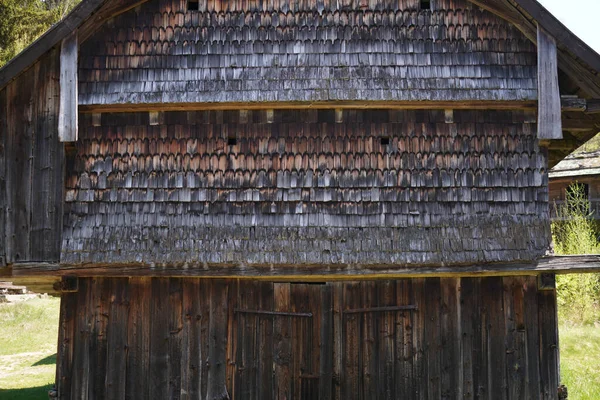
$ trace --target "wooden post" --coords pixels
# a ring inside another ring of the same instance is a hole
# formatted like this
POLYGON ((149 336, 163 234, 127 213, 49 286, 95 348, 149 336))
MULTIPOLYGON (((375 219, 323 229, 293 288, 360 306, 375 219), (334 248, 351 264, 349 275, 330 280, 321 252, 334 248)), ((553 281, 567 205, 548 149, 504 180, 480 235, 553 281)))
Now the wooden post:
POLYGON ((210 295, 209 337, 208 372, 208 383, 206 400, 229 400, 229 396, 226 386, 226 354, 228 305, 228 285, 226 281, 214 281, 211 286, 210 295))
POLYGON ((561 102, 558 80, 558 70, 556 40, 540 26, 538 26, 537 37, 538 61, 538 139, 562 139, 561 102))
POLYGON ((60 101, 59 124, 58 130, 59 134, 59 140, 62 142, 72 142, 77 141, 78 133, 78 86, 77 68, 78 46, 77 32, 75 31, 63 39, 61 44, 60 65, 60 101))

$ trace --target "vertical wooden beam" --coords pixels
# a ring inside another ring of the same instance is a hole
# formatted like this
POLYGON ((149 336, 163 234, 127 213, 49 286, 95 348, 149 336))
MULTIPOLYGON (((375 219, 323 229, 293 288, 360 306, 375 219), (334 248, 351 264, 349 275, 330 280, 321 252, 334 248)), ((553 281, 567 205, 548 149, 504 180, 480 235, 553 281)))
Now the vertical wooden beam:
POLYGON ((208 368, 208 383, 206 400, 228 400, 229 396, 226 386, 226 353, 228 305, 228 285, 226 281, 221 281, 217 280, 212 283, 210 293, 209 341, 208 368))
POLYGON ((562 139, 561 104, 560 94, 558 80, 558 67, 556 42, 554 38, 540 26, 538 26, 537 36, 538 62, 538 139, 562 139))
POLYGON ((6 223, 5 215, 6 211, 6 184, 5 161, 5 142, 7 134, 7 129, 6 122, 7 112, 6 89, 2 89, 0 92, 0 240, 2 243, 0 246, 0 267, 6 265, 6 247, 8 242, 5 235, 6 231, 5 229, 6 223))
POLYGON ((327 285, 322 287, 322 295, 321 299, 322 303, 320 350, 319 388, 319 399, 324 400, 328 400, 332 399, 333 381, 333 311, 333 289, 331 285, 327 285))
POLYGON ((62 40, 61 46, 60 63, 60 101, 59 124, 59 140, 62 142, 72 142, 77 141, 78 133, 78 92, 77 65, 78 49, 77 32, 75 31, 62 40))

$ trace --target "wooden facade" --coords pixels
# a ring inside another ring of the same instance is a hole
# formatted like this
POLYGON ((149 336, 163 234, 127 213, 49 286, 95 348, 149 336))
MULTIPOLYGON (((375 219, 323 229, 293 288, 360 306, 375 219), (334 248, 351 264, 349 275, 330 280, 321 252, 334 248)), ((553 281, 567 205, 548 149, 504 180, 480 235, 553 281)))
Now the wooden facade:
POLYGON ((554 274, 600 269, 600 257, 551 257, 548 169, 597 131, 600 121, 600 58, 533 0, 415 0, 281 1, 84 0, 70 15, 0 71, 0 277, 62 295, 56 383, 57 398, 70 399, 556 399, 560 382, 554 274))
POLYGON ((78 292, 64 295, 61 310, 58 389, 63 398, 216 398, 206 395, 212 390, 239 399, 464 399, 488 398, 509 399, 555 399, 558 382, 558 342, 554 291, 539 291, 536 277, 518 277, 406 279, 317 284, 188 278, 80 278, 78 292), (223 369, 216 377, 209 375, 216 369, 223 369))

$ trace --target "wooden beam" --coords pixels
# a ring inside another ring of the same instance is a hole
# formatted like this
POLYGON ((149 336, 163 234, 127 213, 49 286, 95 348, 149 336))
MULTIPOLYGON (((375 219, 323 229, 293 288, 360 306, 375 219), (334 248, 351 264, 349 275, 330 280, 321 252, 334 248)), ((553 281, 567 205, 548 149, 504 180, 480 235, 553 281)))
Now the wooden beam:
POLYGON ((600 131, 598 128, 599 122, 594 120, 582 119, 571 119, 564 118, 562 121, 562 128, 564 131, 573 132, 600 131))
POLYGON ((80 28, 79 43, 82 43, 109 19, 128 11, 148 1, 149 0, 114 0, 105 3, 94 15, 83 23, 80 28))
POLYGON ((598 99, 594 99, 592 100, 588 100, 587 102, 586 113, 589 114, 596 114, 600 113, 600 100, 598 99))
POLYGON ((119 264, 108 265, 103 263, 79 265, 67 265, 44 263, 15 263, 10 268, 10 273, 6 278, 14 282, 23 277, 56 277, 66 275, 82 277, 120 277, 133 276, 156 277, 193 277, 239 279, 250 279, 300 281, 337 281, 363 279, 389 279, 431 277, 476 277, 491 276, 536 275, 547 272, 560 273, 600 272, 600 255, 583 255, 579 256, 557 256, 545 257, 529 262, 476 264, 447 266, 389 265, 372 266, 354 265, 283 265, 275 267, 268 265, 203 265, 180 265, 158 266, 144 263, 123 265, 119 264))
POLYGON ((443 110, 447 109, 462 110, 537 110, 537 101, 463 101, 457 102, 445 101, 323 101, 316 102, 265 102, 251 103, 235 102, 213 103, 166 103, 121 104, 93 105, 79 105, 79 113, 151 112, 166 111, 228 110, 288 109, 382 109, 380 108, 413 110, 426 109, 436 109, 443 110))
POLYGON ((558 80, 558 71, 556 41, 548 32, 538 25, 537 39, 538 59, 538 139, 553 140, 562 139, 561 114, 561 101, 558 80))
POLYGON ((585 112, 587 109, 587 100, 582 98, 578 98, 577 96, 561 96, 561 107, 563 112, 585 112))
POLYGON ((77 141, 78 131, 78 83, 77 74, 78 66, 77 62, 78 56, 78 52, 77 31, 63 39, 61 46, 60 61, 60 104, 58 134, 60 142, 73 142, 77 141))

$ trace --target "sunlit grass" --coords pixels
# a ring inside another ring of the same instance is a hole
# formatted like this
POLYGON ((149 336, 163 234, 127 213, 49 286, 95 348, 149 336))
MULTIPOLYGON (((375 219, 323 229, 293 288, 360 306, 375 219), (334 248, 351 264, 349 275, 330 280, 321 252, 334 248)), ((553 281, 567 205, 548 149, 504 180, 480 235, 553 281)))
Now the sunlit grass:
POLYGON ((592 326, 575 326, 562 324, 559 330, 561 369, 561 383, 567 386, 569 394, 569 400, 600 400, 600 328, 592 326))

